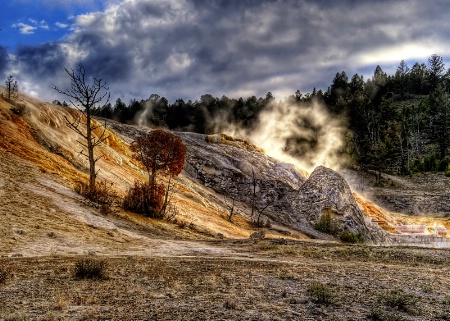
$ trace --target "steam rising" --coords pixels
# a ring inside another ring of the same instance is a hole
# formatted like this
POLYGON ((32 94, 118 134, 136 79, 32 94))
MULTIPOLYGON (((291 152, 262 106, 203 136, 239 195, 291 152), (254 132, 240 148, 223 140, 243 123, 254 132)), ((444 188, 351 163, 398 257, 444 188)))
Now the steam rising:
POLYGON ((321 165, 338 170, 345 161, 345 156, 342 152, 346 130, 344 120, 328 113, 326 109, 315 100, 309 104, 299 106, 288 102, 280 103, 274 103, 260 114, 257 129, 249 132, 241 129, 229 128, 226 132, 232 135, 243 136, 259 147, 263 148, 267 154, 284 162, 291 163, 310 174, 317 166, 321 165))
MULTIPOLYGON (((213 132, 223 132, 231 136, 243 138, 261 148, 270 156, 284 162, 294 164, 298 169, 308 173, 312 172, 317 166, 322 165, 337 170, 346 162, 346 156, 343 152, 345 135, 347 131, 344 119, 330 114, 322 104, 314 100, 309 103, 296 104, 288 100, 278 103, 273 101, 259 114, 256 126, 245 128, 227 123, 226 120, 232 118, 229 114, 230 110, 221 112, 205 121, 214 127, 213 132)), ((158 127, 158 122, 154 115, 155 107, 152 100, 145 101, 143 110, 136 116, 135 123, 141 126, 158 127)), ((182 130, 189 131, 194 129, 189 127, 182 130)))
POLYGON ((144 126, 151 127, 151 125, 150 123, 149 125, 148 118, 150 118, 153 113, 153 102, 149 100, 144 103, 144 108, 142 112, 138 113, 136 117, 134 122, 139 126, 144 126))

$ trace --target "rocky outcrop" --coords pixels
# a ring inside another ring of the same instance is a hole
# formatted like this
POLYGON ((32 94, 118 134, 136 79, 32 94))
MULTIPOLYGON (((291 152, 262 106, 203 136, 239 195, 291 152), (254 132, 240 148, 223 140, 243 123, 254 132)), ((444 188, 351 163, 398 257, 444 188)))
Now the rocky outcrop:
POLYGON ((263 211, 263 218, 269 218, 273 222, 284 225, 297 230, 313 238, 334 238, 333 236, 317 231, 314 226, 321 218, 324 213, 332 214, 337 223, 336 235, 345 230, 355 233, 361 233, 367 242, 378 243, 386 241, 386 233, 375 224, 365 217, 359 208, 346 181, 335 171, 321 166, 315 169, 307 180, 293 165, 280 162, 266 155, 255 147, 245 141, 232 139, 224 135, 220 140, 218 135, 208 136, 190 133, 178 133, 187 144, 187 153, 185 171, 191 177, 220 194, 239 202, 241 210, 250 215, 253 201, 255 202, 254 209, 254 216, 263 211))
POLYGON ((345 230, 354 233, 361 233, 367 242, 376 243, 386 242, 386 232, 366 218, 358 206, 346 181, 337 172, 322 166, 318 166, 313 172, 305 183, 299 188, 297 198, 293 201, 294 213, 293 219, 300 225, 308 225, 312 227, 319 223, 324 215, 328 215, 333 222, 334 228, 333 234, 338 235, 345 230))
POLYGON ((285 214, 292 211, 291 201, 287 196, 292 194, 307 180, 293 165, 282 163, 266 155, 256 147, 242 140, 236 140, 224 135, 220 140, 217 135, 209 136, 191 133, 176 133, 183 139, 187 146, 187 153, 184 171, 191 177, 220 194, 236 200, 239 204, 240 210, 250 215, 253 198, 255 202, 255 214, 264 209, 264 217, 285 225, 291 225, 290 216, 285 214))

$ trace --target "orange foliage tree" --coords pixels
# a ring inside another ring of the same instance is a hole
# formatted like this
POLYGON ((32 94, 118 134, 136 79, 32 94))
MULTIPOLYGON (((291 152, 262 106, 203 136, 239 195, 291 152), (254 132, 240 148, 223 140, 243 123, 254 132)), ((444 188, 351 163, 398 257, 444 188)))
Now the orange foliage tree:
POLYGON ((148 184, 143 184, 137 181, 134 186, 129 192, 124 203, 125 208, 153 217, 158 218, 163 217, 167 206, 170 187, 171 178, 175 176, 179 175, 184 165, 186 153, 186 147, 181 138, 169 132, 162 130, 154 130, 143 136, 139 137, 131 144, 131 148, 134 153, 134 157, 143 165, 147 172, 148 176, 148 184), (166 188, 161 184, 157 182, 157 174, 168 176, 168 183, 166 188))

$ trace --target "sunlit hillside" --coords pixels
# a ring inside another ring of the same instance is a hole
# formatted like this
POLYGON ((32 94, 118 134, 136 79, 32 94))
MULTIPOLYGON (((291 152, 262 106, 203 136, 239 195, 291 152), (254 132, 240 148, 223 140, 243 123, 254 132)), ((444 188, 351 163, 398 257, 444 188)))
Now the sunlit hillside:
MULTIPOLYGON (((173 222, 157 221, 116 208, 116 214, 104 216, 95 207, 91 207, 73 190, 82 182, 87 182, 87 159, 80 153, 83 147, 76 141, 80 139, 66 124, 65 117, 71 118, 75 110, 42 102, 21 94, 14 105, 0 99, 0 146, 1 168, 0 182, 2 222, 1 234, 7 241, 0 251, 4 254, 17 253, 25 254, 76 253, 81 254, 91 250, 103 253, 130 252, 145 252, 160 241, 151 241, 150 237, 166 238, 201 239, 221 237, 232 238, 246 238, 255 231, 250 226, 246 217, 235 215, 233 224, 226 220, 228 211, 222 197, 183 174, 176 178, 175 187, 172 203, 176 204, 177 214, 173 222)), ((98 180, 108 182, 119 195, 123 195, 135 180, 145 180, 146 176, 129 149, 130 139, 108 130, 108 140, 96 149, 97 156, 103 155, 98 164, 99 171, 98 180)), ((147 130, 121 125, 125 130, 141 133, 147 130)), ((290 237, 303 238, 302 234, 291 231, 290 237)), ((281 234, 274 230, 271 235, 279 238, 281 234)))

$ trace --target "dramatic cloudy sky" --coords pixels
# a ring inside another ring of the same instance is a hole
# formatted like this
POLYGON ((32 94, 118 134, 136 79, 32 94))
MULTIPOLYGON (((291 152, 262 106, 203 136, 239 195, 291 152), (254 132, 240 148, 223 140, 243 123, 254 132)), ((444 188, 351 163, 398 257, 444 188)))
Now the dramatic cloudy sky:
POLYGON ((224 94, 230 97, 264 96, 270 90, 279 100, 299 89, 303 92, 310 92, 314 86, 326 90, 337 72, 345 70, 350 78, 355 72, 369 77, 378 63, 385 71, 393 72, 403 58, 411 67, 414 62, 426 63, 429 56, 437 54, 443 57, 446 67, 450 67, 450 8, 448 0, 333 0, 74 0, 10 0, 0 2, 0 76, 11 74, 18 80, 21 90, 48 100, 59 98, 51 88, 52 83, 65 87, 67 83, 64 67, 71 68, 81 61, 91 74, 103 78, 110 86, 113 98, 121 97, 126 101, 132 98, 143 99, 154 93, 167 97, 171 102, 178 98, 196 100, 205 92, 219 97, 224 94))

